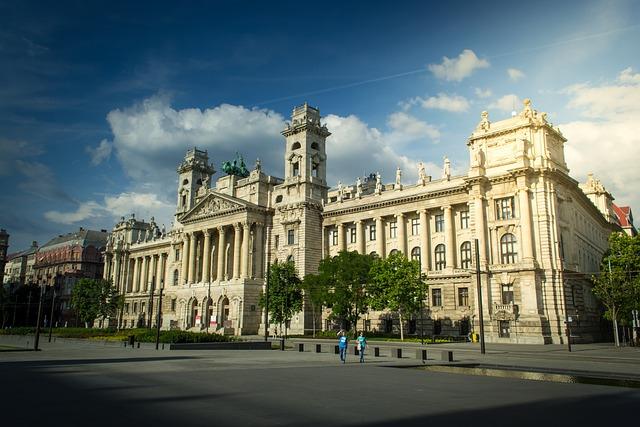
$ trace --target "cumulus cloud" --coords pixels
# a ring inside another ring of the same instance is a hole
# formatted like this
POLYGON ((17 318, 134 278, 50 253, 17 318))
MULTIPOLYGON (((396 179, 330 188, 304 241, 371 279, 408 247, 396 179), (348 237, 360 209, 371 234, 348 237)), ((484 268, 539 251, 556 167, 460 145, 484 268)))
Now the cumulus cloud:
POLYGON ((489 89, 483 89, 476 87, 474 91, 477 97, 480 98, 488 98, 492 96, 493 94, 491 90, 489 89))
POLYGON ((563 123, 559 125, 568 141, 565 147, 567 162, 574 176, 584 182, 587 173, 592 172, 601 180, 616 199, 618 205, 632 205, 636 210, 640 209, 640 196, 635 189, 640 181, 640 170, 637 166, 637 161, 640 157, 640 136, 637 131, 637 125, 640 121, 640 75, 633 73, 629 67, 620 73, 615 81, 600 85, 582 84, 569 87, 563 92, 569 96, 568 107, 577 110, 584 119, 563 123))
POLYGON ((97 147, 87 147, 86 150, 89 154, 91 158, 92 165, 96 166, 103 162, 103 161, 108 160, 111 155, 112 149, 112 145, 107 139, 103 139, 97 147))
MULTIPOLYGON (((421 142, 439 136, 439 132, 432 126, 404 112, 396 112, 389 116, 388 121, 389 131, 385 132, 369 126, 359 118, 353 115, 345 117, 330 115, 326 117, 326 124, 333 134, 327 139, 328 172, 330 184, 334 184, 339 180, 345 183, 354 183, 356 177, 379 171, 384 181, 389 183, 395 176, 395 171, 398 166, 403 170, 405 182, 409 182, 417 177, 417 160, 397 153, 396 148, 400 145, 412 142, 421 142)), ((428 163, 427 170, 433 170, 434 165, 428 163)))
POLYGON ((510 79, 511 80, 515 82, 524 77, 525 77, 525 73, 520 70, 515 68, 507 68, 507 73, 510 79))
POLYGON ((463 112, 467 111, 470 105, 469 101, 465 97, 457 95, 448 95, 440 92, 437 96, 433 97, 433 96, 426 99, 421 99, 421 104, 423 108, 430 109, 438 109, 453 112, 463 112))
POLYGON ((488 105, 489 109, 499 110, 505 112, 510 112, 516 110, 522 105, 522 102, 518 96, 514 94, 509 94, 501 97, 488 105))
POLYGON ((476 69, 486 68, 490 65, 487 60, 478 58, 474 52, 469 49, 464 49, 457 58, 449 58, 444 56, 441 64, 429 64, 428 69, 433 73, 435 77, 449 81, 461 81, 465 78, 470 76, 476 69))
POLYGON ((640 83, 640 73, 636 73, 634 74, 631 67, 628 67, 621 72, 619 76, 619 81, 622 83, 636 83, 634 84, 640 83))
POLYGON ((100 202, 92 200, 80 203, 75 211, 67 212, 63 212, 55 210, 51 210, 44 213, 45 218, 53 222, 64 224, 68 225, 98 219, 103 219, 114 220, 121 216, 125 216, 131 213, 136 213, 138 217, 147 218, 154 216, 157 218, 169 218, 175 208, 175 205, 166 201, 160 199, 157 194, 147 193, 125 192, 117 195, 108 195, 100 202))
MULTIPOLYGON (((128 175, 135 180, 151 184, 160 182, 165 188, 175 180, 175 169, 187 150, 194 147, 208 150, 210 160, 219 171, 221 162, 234 158, 236 151, 243 155, 260 157, 266 168, 278 166, 283 145, 280 132, 284 127, 284 120, 282 116, 272 111, 263 109, 248 109, 244 107, 225 104, 210 109, 187 108, 178 111, 172 107, 167 97, 155 96, 129 108, 113 110, 107 116, 113 135, 112 143, 117 157, 128 175)), ((251 164, 255 160, 247 157, 247 163, 251 164)))

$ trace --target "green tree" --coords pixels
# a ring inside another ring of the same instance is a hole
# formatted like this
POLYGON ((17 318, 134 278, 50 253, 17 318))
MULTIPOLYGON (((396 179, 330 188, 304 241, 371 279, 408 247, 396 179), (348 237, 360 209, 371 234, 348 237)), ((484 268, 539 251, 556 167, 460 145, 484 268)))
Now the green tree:
POLYGON ((318 316, 319 312, 326 303, 327 295, 326 287, 325 289, 319 275, 315 274, 308 274, 303 278, 302 286, 306 300, 310 303, 312 312, 313 334, 315 338, 316 328, 316 319, 318 316))
MULTIPOLYGON (((289 323, 294 314, 299 313, 302 309, 303 298, 302 289, 302 282, 297 275, 294 264, 290 261, 285 263, 275 263, 270 268, 268 278, 268 303, 269 319, 271 324, 284 324, 286 337, 289 323)), ((266 302, 266 295, 261 293, 259 303, 260 307, 264 309, 266 302)))
POLYGON ((373 264, 371 270, 371 284, 370 291, 372 308, 379 310, 388 309, 399 314, 401 340, 404 339, 404 319, 420 311, 426 290, 426 285, 420 270, 419 261, 409 260, 401 253, 389 255, 386 259, 377 259, 373 264))
POLYGON ((123 303, 122 298, 110 281, 99 279, 92 279, 82 278, 75 284, 71 294, 71 304, 80 320, 86 324, 100 318, 101 323, 108 317, 115 316, 119 307, 123 303))
POLYGON ((618 331, 618 320, 629 318, 631 310, 638 309, 640 301, 640 236, 631 237, 623 233, 612 233, 609 237, 608 251, 603 256, 601 267, 601 273, 597 276, 593 276, 593 293, 602 303, 606 309, 604 317, 613 322, 615 346, 620 346, 618 331))
POLYGON ((367 292, 367 287, 369 283, 369 273, 374 260, 374 256, 345 251, 341 251, 336 257, 323 259, 319 266, 318 280, 324 292, 325 305, 330 306, 332 310, 332 316, 348 321, 356 330, 360 316, 368 312, 369 308, 370 297, 367 292))

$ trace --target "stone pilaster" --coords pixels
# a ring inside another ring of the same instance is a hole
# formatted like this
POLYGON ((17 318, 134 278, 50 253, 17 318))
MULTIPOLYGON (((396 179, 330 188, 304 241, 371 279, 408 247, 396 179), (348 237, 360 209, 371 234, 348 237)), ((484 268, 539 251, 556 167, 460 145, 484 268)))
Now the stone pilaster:
POLYGON ((249 276, 249 267, 250 261, 249 252, 250 244, 249 246, 250 238, 250 230, 251 224, 247 222, 242 224, 243 233, 242 246, 241 273, 241 277, 246 280, 249 276))
POLYGON ((202 278, 203 282, 208 283, 210 280, 210 265, 211 243, 211 230, 204 230, 203 258, 203 276, 202 278))
POLYGON ((456 251, 454 235, 453 212, 451 206, 443 206, 444 213, 445 227, 445 236, 446 258, 446 267, 455 268, 455 255, 456 251))
POLYGON ((407 250, 406 227, 405 221, 405 217, 403 213, 398 213, 400 214, 396 214, 396 222, 398 229, 397 236, 398 246, 398 250, 406 256, 408 256, 407 250))
POLYGON ((217 271, 217 277, 218 283, 226 279, 226 263, 225 256, 226 250, 225 231, 224 226, 219 226, 218 229, 219 236, 218 239, 218 248, 217 271))
POLYGON ((234 241, 233 264, 233 278, 237 280, 240 276, 240 271, 241 249, 241 227, 238 223, 234 225, 234 241))
POLYGON ((183 239, 182 251, 181 266, 181 280, 184 284, 188 282, 188 276, 189 256, 190 238, 189 234, 185 233, 183 239))
POLYGON ((429 215, 426 209, 418 211, 420 224, 420 239, 421 261, 421 269, 424 274, 429 270, 429 258, 430 254, 429 235, 429 215))
POLYGON ((190 240, 189 250, 188 267, 188 283, 194 283, 195 281, 196 254, 196 248, 197 238, 195 233, 191 233, 190 240))
POLYGON ((376 251, 379 257, 384 258, 385 256, 385 238, 384 219, 381 217, 377 217, 375 221, 376 223, 376 251))
POLYGON ((357 250, 360 254, 364 254, 366 253, 365 248, 365 240, 364 221, 360 220, 359 220, 355 222, 356 230, 356 242, 357 250))

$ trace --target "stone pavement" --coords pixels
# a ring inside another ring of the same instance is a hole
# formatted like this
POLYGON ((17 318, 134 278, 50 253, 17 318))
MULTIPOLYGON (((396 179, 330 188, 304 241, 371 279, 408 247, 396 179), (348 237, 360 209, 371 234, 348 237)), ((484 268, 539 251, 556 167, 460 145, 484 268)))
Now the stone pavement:
MULTIPOLYGON (((421 426, 434 424, 487 426, 596 425, 600 426, 623 414, 633 415, 640 406, 640 389, 584 384, 571 384, 431 372, 409 368, 419 362, 411 358, 369 357, 363 366, 351 354, 344 365, 338 363, 338 355, 326 353, 268 350, 241 351, 221 350, 156 351, 151 344, 139 348, 125 348, 119 344, 60 339, 50 345, 44 337, 41 351, 0 352, 0 397, 3 425, 28 426, 44 425, 85 426, 244 426, 421 426)), ((579 347, 571 355, 551 346, 524 348, 488 346, 489 353, 481 357, 473 344, 448 345, 459 360, 506 361, 512 363, 575 367, 596 366, 614 372, 637 372, 637 352, 634 348, 616 349, 602 345, 579 347)), ((30 339, 0 336, 0 345, 21 347, 30 339)))

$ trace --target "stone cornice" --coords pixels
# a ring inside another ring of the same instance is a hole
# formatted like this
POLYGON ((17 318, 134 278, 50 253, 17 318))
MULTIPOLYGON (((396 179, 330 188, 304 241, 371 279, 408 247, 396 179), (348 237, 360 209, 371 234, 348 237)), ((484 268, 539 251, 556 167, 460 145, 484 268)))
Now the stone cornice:
MULTIPOLYGON (((325 210, 323 214, 325 218, 366 211, 382 208, 396 206, 408 203, 416 202, 459 194, 467 194, 467 189, 463 186, 457 186, 455 187, 423 193, 416 194, 388 200, 376 200, 371 203, 361 204, 356 206, 346 207, 340 209, 329 211, 325 210)), ((367 199, 359 199, 363 201, 367 199)))

